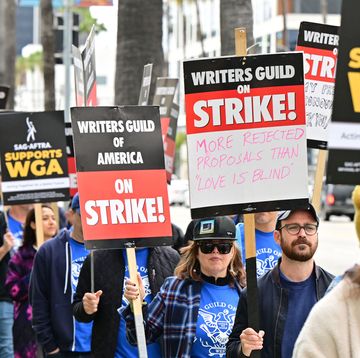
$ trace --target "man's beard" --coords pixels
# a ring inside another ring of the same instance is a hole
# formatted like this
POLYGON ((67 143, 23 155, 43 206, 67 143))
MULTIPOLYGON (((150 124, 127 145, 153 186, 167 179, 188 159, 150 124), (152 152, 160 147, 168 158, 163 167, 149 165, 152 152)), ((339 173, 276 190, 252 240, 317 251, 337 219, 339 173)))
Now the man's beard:
POLYGON ((307 238, 300 237, 291 244, 291 246, 285 242, 286 238, 285 240, 281 234, 281 241, 280 245, 282 249, 283 254, 290 259, 296 261, 305 262, 311 259, 314 255, 316 251, 318 245, 318 241, 316 237, 316 239, 313 243, 306 239, 307 238), (298 248, 296 252, 294 247, 300 245, 298 244, 302 244, 307 246, 311 249, 303 250, 299 250, 298 248))

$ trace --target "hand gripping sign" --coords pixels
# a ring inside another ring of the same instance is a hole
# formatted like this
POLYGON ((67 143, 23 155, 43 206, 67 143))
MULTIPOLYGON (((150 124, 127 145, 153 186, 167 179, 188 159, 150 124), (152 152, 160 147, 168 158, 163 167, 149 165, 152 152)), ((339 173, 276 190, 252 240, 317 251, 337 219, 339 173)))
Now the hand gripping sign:
POLYGON ((95 249, 102 248, 124 248, 129 242, 137 247, 146 246, 171 245, 171 226, 167 192, 166 175, 164 164, 164 156, 158 107, 148 106, 125 106, 115 107, 72 108, 71 110, 82 221, 86 247, 95 249))
POLYGON ((244 212, 267 211, 296 206, 305 206, 308 200, 307 181, 306 128, 304 107, 303 58, 301 53, 219 58, 188 61, 184 62, 184 73, 190 189, 192 217, 199 217, 244 212))

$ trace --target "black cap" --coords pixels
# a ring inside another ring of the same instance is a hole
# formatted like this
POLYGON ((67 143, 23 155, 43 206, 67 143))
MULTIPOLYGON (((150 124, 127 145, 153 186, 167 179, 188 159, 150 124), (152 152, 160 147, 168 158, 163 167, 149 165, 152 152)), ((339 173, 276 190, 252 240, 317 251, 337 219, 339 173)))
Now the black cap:
POLYGON ((236 228, 233 220, 225 216, 220 217, 214 217, 201 219, 196 222, 193 233, 193 241, 204 240, 219 239, 236 240, 236 228))
POLYGON ((318 226, 319 224, 319 218, 317 214, 315 209, 311 203, 309 203, 307 208, 298 208, 290 210, 284 211, 279 212, 278 217, 277 215, 276 230, 278 230, 281 226, 281 221, 286 219, 291 215, 296 212, 301 211, 308 211, 312 216, 317 223, 318 226))

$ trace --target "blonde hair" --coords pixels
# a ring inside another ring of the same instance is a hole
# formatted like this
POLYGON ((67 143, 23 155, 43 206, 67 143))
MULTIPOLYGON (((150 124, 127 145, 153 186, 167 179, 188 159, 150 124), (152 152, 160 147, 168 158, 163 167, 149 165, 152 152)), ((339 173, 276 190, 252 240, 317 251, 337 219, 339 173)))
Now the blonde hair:
MULTIPOLYGON (((196 242, 190 240, 188 245, 180 250, 181 254, 181 258, 178 264, 175 269, 175 276, 181 279, 186 279, 190 278, 196 281, 202 281, 201 275, 200 264, 199 260, 197 258, 199 248, 196 242)), ((234 249, 233 256, 229 264, 228 268, 228 272, 231 279, 230 284, 234 286, 234 281, 237 281, 241 287, 245 287, 246 283, 246 277, 244 267, 242 262, 240 250, 235 241, 233 245, 234 249)))
POLYGON ((345 273, 345 277, 348 277, 351 281, 351 282, 360 286, 360 265, 355 265, 345 273))

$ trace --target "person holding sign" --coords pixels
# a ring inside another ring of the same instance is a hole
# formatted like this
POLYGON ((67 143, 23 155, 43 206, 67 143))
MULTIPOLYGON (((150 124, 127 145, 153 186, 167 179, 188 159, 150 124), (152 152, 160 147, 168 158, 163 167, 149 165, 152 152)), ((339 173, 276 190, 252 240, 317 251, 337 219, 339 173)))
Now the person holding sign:
MULTIPOLYGON (((162 357, 207 357, 215 352, 220 357, 225 356, 225 346, 233 325, 236 307, 241 293, 241 289, 245 284, 245 275, 240 253, 235 242, 235 225, 229 217, 216 217, 198 220, 195 225, 193 233, 193 240, 182 251, 182 258, 175 271, 175 276, 167 279, 152 302, 144 307, 145 334, 148 343, 161 339, 162 357)), ((144 298, 144 286, 142 280, 138 276, 138 283, 126 281, 125 297, 131 302, 139 295, 144 298)), ((127 337, 132 344, 136 344, 136 337, 134 319, 130 305, 120 311, 127 322, 127 337)))
MULTIPOLYGON (((37 249, 35 214, 35 210, 31 209, 27 215, 25 222, 22 244, 19 249, 11 259, 9 263, 6 282, 6 286, 14 303, 14 310, 15 314, 13 328, 13 337, 15 356, 20 357, 25 357, 29 358, 36 357, 37 347, 34 331, 31 326, 31 317, 32 309, 29 303, 28 294, 30 275, 33 265, 34 259, 37 249)), ((57 225, 54 213, 51 207, 42 204, 42 217, 44 241, 47 241, 55 235, 57 231, 57 225)), ((12 235, 9 231, 6 235, 12 235)))
POLYGON ((307 209, 296 209, 280 212, 277 218, 276 227, 274 234, 275 241, 279 244, 282 250, 282 255, 276 267, 258 279, 258 286, 260 317, 260 331, 257 332, 248 326, 248 306, 246 290, 240 299, 236 314, 234 327, 227 344, 227 358, 250 356, 252 351, 261 349, 261 358, 291 358, 294 345, 297 337, 311 309, 318 300, 323 297, 334 276, 316 265, 313 258, 318 245, 318 233, 319 219, 313 206, 310 203, 307 209))
MULTIPOLYGON (((296 342, 293 358, 309 358, 313 357, 322 358, 331 358, 354 357, 358 356, 360 351, 360 343, 359 339, 360 333, 360 300, 360 266, 356 265, 337 278, 332 283, 333 289, 317 304, 311 312, 302 329, 296 342)), ((358 240, 360 241, 360 187, 358 184, 353 191, 352 198, 355 208, 355 226, 358 240)))
MULTIPOLYGON (((125 249, 114 249, 112 250, 98 250, 94 252, 94 284, 95 292, 91 293, 91 257, 86 258, 81 271, 73 305, 73 312, 76 319, 82 322, 94 322, 92 334, 92 351, 95 356, 123 358, 138 358, 138 349, 127 343, 125 323, 120 317, 117 311, 121 306, 127 306, 128 302, 123 294, 124 284, 129 276, 128 262, 125 249)), ((172 275, 179 260, 179 255, 172 247, 161 246, 150 248, 137 248, 135 252, 138 269, 144 281, 146 289, 146 299, 150 302, 152 298, 159 290, 165 279, 172 275)), ((147 346, 149 358, 160 358, 160 347, 158 343, 147 346)))
POLYGON ((74 213, 73 231, 63 230, 54 238, 45 242, 39 249, 35 257, 34 264, 30 280, 29 299, 33 309, 32 325, 37 337, 47 356, 82 358, 90 355, 90 345, 92 324, 83 324, 73 319, 72 310, 73 293, 75 292, 81 267, 86 257, 89 253, 84 246, 84 242, 80 212, 79 197, 77 193, 72 199, 72 209, 74 213))

